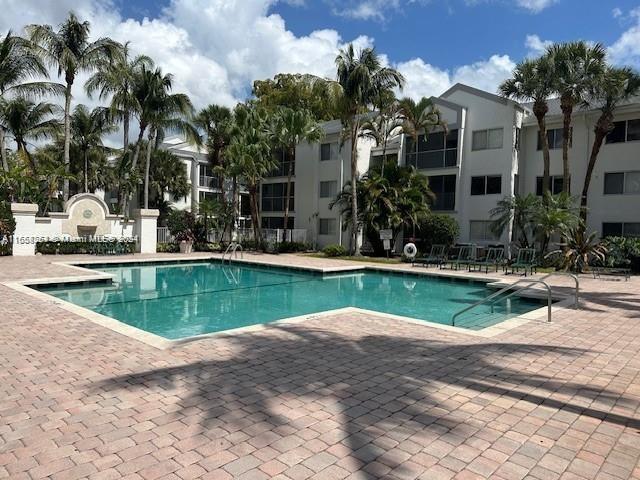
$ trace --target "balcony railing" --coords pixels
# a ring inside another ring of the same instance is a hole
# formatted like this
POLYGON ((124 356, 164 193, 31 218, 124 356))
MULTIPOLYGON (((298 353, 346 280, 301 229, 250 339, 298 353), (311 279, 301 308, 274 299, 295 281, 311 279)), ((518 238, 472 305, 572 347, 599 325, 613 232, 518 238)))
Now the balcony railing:
POLYGON ((206 176, 202 175, 200 176, 199 177, 199 186, 201 187, 215 189, 219 189, 221 186, 221 182, 219 178, 214 176, 206 176))
POLYGON ((414 166, 417 169, 425 169, 440 168, 455 167, 457 164, 457 149, 448 149, 446 150, 427 151, 419 152, 407 152, 406 157, 406 164, 414 166))

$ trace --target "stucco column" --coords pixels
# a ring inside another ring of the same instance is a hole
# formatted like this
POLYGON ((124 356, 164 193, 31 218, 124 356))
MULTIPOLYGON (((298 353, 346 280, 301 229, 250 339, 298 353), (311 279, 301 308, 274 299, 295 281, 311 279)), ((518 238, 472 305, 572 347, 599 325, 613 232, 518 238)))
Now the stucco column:
POLYGON ((35 256, 35 242, 36 238, 35 219, 38 208, 38 204, 18 203, 11 203, 11 210, 15 220, 15 231, 13 237, 13 256, 35 256))
POLYGON ((156 253, 157 235, 157 221, 159 214, 159 210, 155 209, 140 209, 134 211, 134 217, 136 220, 136 228, 135 230, 138 236, 138 242, 140 249, 140 253, 156 253))

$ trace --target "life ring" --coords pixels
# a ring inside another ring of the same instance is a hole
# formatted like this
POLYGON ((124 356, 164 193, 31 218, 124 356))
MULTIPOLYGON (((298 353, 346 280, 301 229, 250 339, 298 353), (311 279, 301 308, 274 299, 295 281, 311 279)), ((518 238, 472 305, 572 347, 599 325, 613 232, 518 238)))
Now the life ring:
POLYGON ((409 243, 405 245, 403 250, 404 254, 407 258, 412 259, 417 255, 417 248, 414 243, 409 243))

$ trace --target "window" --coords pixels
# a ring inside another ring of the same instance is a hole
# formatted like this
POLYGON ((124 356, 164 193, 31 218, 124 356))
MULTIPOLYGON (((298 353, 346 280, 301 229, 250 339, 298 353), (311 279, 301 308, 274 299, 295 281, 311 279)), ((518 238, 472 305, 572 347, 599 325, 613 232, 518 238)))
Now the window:
MULTIPOLYGON (((563 176, 550 176, 550 183, 551 193, 554 195, 561 193, 563 191, 563 187, 564 181, 563 176)), ((536 196, 543 196, 543 177, 539 175, 536 179, 536 196)))
POLYGON ((268 177, 281 177, 289 175, 289 168, 291 165, 292 175, 295 175, 295 155, 293 157, 282 149, 275 149, 273 155, 274 159, 277 163, 277 167, 273 171, 266 175, 268 177))
POLYGON ((406 153, 406 157, 405 161, 407 165, 411 165, 418 169, 423 169, 453 167, 457 165, 458 129, 450 130, 446 136, 443 132, 434 132, 427 135, 419 135, 417 145, 412 137, 407 137, 406 153))
POLYGON ((335 198, 337 194, 337 181, 320 181, 320 198, 335 198))
POLYGON ((499 149, 503 147, 503 128, 497 128, 493 129, 474 131, 472 137, 472 150, 476 151, 476 150, 499 149))
POLYGON ((518 151, 520 150, 521 142, 521 128, 517 127, 515 129, 514 148, 517 152, 518 151))
MULTIPOLYGON (((269 229, 284 229, 284 217, 262 217, 261 222, 262 228, 269 229)), ((294 227, 294 217, 288 217, 288 227, 286 228, 293 229, 294 227)))
POLYGON ((498 176, 477 176, 471 178, 471 195, 487 195, 500 194, 502 185, 501 176, 497 175, 498 176))
POLYGON ((471 220, 470 223, 470 230, 469 237, 471 241, 487 242, 500 240, 498 236, 491 230, 492 221, 485 221, 471 220))
POLYGON ((640 194, 640 171, 631 171, 629 172, 623 172, 605 173, 604 186, 604 194, 640 194))
POLYGON ((615 236, 636 237, 640 237, 640 222, 605 222, 602 226, 602 237, 615 236))
POLYGON ((252 216, 251 215, 251 207, 250 198, 249 194, 243 193, 242 193, 239 198, 240 202, 240 215, 246 217, 252 216))
POLYGON ((336 227, 337 223, 336 219, 328 218, 319 218, 319 235, 336 235, 336 227))
POLYGON ((321 144, 320 149, 320 160, 323 161, 337 160, 339 157, 339 146, 337 142, 330 143, 325 143, 321 144))
POLYGON ((439 175, 435 176, 429 176, 429 185, 436 198, 431 208, 436 211, 451 211, 455 209, 456 175, 439 175))
MULTIPOLYGON (((554 129, 547 129, 547 138, 550 150, 557 149, 562 149, 563 142, 564 136, 564 132, 563 128, 558 128, 554 129)), ((541 137, 539 133, 538 138, 537 149, 538 151, 542 150, 542 146, 541 137)), ((573 130, 571 127, 569 138, 569 146, 573 145, 572 144, 572 136, 573 130)))
MULTIPOLYGON (((284 211, 284 205, 285 207, 287 183, 274 183, 272 184, 262 184, 262 203, 261 205, 262 211, 269 212, 279 212, 284 211)), ((291 188, 289 206, 289 210, 294 210, 295 185, 292 181, 291 188)))
MULTIPOLYGON (((382 166, 382 161, 383 155, 372 155, 369 168, 376 168, 382 166)), ((397 165, 398 161, 398 155, 394 153, 392 154, 385 154, 386 160, 386 165, 392 163, 397 165)))
POLYGON ((218 193, 204 191, 200 191, 199 194, 199 201, 201 202, 206 199, 206 200, 210 200, 220 202, 222 199, 222 194, 218 193))
POLYGON ((199 167, 199 186, 207 188, 221 188, 221 183, 219 177, 213 173, 211 166, 201 164, 199 167))
POLYGON ((629 120, 614 122, 614 129, 606 136, 606 144, 627 142, 640 140, 640 119, 629 120))
POLYGON ((514 195, 519 195, 520 193, 520 179, 519 174, 514 174, 513 180, 514 179, 513 187, 513 191, 514 195))

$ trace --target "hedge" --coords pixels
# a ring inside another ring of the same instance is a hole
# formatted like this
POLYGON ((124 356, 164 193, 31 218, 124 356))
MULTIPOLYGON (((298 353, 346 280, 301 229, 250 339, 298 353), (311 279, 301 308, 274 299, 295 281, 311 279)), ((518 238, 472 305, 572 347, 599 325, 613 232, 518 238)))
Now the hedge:
POLYGON ((36 252, 43 254, 92 254, 107 244, 113 245, 117 243, 119 248, 123 249, 122 253, 134 253, 136 248, 136 240, 119 240, 112 242, 82 241, 48 241, 36 243, 36 252))

